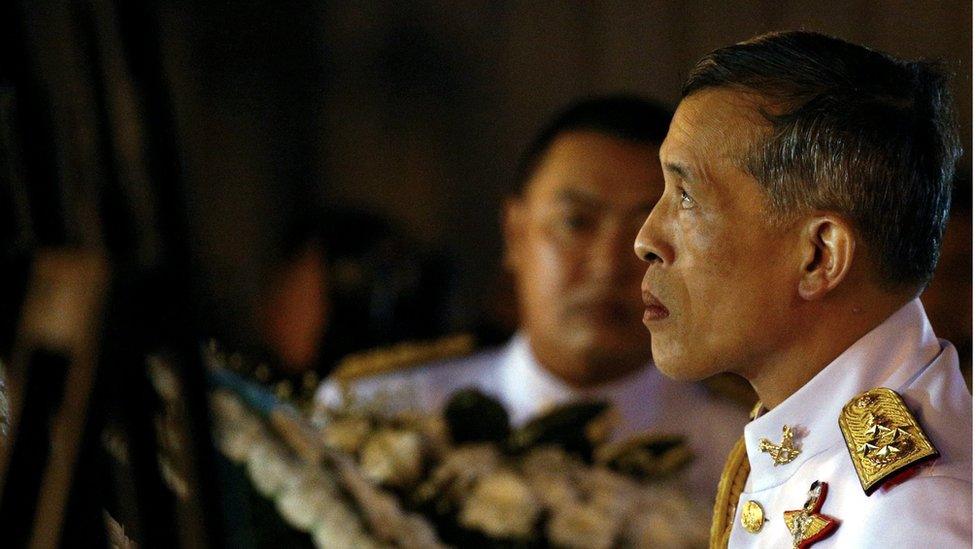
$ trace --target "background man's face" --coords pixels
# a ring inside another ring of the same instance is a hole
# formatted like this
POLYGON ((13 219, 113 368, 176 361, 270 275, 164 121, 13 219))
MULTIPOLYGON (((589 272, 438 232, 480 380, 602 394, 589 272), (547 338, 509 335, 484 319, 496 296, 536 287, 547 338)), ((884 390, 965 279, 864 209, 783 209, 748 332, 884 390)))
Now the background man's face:
MULTIPOLYGON (((514 275, 520 308, 522 326, 536 352, 550 356, 568 355, 588 363, 588 371, 559 372, 563 377, 585 383, 599 382, 625 372, 650 358, 646 337, 639 321, 642 306, 639 297, 643 265, 631 254, 632 239, 664 187, 656 146, 630 142, 594 132, 574 131, 562 134, 553 141, 520 197, 508 204, 505 223, 507 264, 514 275)), ((546 364, 550 369, 573 368, 568 364, 546 364)))
POLYGON ((635 246, 638 255, 646 259, 652 254, 642 287, 645 301, 659 302, 664 308, 648 307, 643 318, 652 336, 652 348, 656 365, 667 375, 681 379, 698 379, 726 370, 746 375, 763 360, 775 359, 775 346, 789 336, 791 312, 797 293, 795 268, 803 262, 797 255, 799 239, 788 229, 776 229, 766 221, 763 192, 754 178, 735 165, 759 129, 755 107, 739 93, 725 90, 704 90, 684 99, 679 106, 660 154, 665 174, 665 192, 639 232, 635 246))

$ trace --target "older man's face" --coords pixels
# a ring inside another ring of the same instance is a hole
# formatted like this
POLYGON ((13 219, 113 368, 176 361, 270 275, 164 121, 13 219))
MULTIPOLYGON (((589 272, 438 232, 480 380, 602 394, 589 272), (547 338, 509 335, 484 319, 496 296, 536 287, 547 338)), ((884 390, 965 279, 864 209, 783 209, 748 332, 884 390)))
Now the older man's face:
POLYGON ((796 266, 802 263, 797 254, 799 240, 792 228, 774 228, 765 215, 763 192, 754 178, 736 165, 762 125, 752 104, 741 93, 718 89, 698 92, 681 102, 660 153, 665 175, 665 191, 639 232, 634 246, 638 256, 649 262, 641 290, 646 304, 644 322, 650 332, 655 364, 667 375, 681 379, 699 379, 725 370, 747 375, 762 362, 775 359, 776 346, 789 336, 791 308, 797 306, 796 266))
MULTIPOLYGON (((557 136, 529 181, 522 196, 509 203, 505 223, 508 266, 514 275, 520 304, 522 327, 537 352, 548 350, 582 359, 596 371, 558 372, 564 376, 582 383, 598 382, 615 376, 614 367, 624 371, 649 359, 646 336, 639 320, 642 308, 639 298, 643 266, 631 252, 632 238, 662 192, 663 182, 656 146, 633 143, 595 132, 575 131, 557 136)), ((546 365, 557 369, 571 365, 546 365)))

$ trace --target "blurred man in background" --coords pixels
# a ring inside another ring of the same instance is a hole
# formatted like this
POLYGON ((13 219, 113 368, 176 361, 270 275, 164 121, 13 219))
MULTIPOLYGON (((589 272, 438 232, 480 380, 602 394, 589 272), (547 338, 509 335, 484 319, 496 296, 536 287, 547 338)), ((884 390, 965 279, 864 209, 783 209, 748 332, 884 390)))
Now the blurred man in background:
POLYGON ((663 177, 657 154, 672 118, 669 110, 632 97, 608 97, 583 101, 560 113, 538 136, 526 152, 518 172, 517 185, 503 207, 504 263, 514 278, 521 326, 506 346, 459 359, 404 369, 394 365, 388 373, 355 379, 348 383, 326 382, 317 398, 329 406, 341 406, 345 398, 368 399, 385 392, 401 408, 439 409, 459 388, 475 387, 498 398, 507 409, 515 426, 557 404, 584 398, 610 401, 619 419, 613 436, 619 438, 645 431, 684 434, 697 456, 690 474, 705 495, 711 492, 720 474, 723 452, 730 448, 746 417, 741 408, 699 385, 672 382, 654 369, 641 323, 640 286, 643 268, 631 251, 633 237, 663 191, 663 177))
POLYGON ((449 267, 437 250, 427 249, 390 220, 373 213, 346 208, 314 212, 298 218, 285 233, 277 263, 272 267, 258 296, 254 320, 262 347, 251 352, 273 366, 277 377, 293 377, 307 372, 325 376, 345 355, 409 339, 431 338, 447 330, 447 302, 451 287, 449 267))

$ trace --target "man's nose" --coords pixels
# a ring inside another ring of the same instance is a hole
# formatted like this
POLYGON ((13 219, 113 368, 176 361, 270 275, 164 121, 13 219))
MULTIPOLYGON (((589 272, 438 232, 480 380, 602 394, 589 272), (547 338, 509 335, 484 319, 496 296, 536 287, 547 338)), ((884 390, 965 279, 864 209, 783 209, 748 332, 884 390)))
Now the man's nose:
POLYGON ((673 248, 669 245, 666 236, 664 217, 666 213, 662 202, 658 202, 645 221, 637 235, 634 244, 634 251, 640 260, 653 264, 670 264, 673 260, 673 248))
POLYGON ((624 223, 613 223, 602 228, 599 235, 592 243, 588 261, 591 273, 596 278, 612 281, 621 281, 627 279, 634 271, 635 263, 629 248, 629 239, 633 229, 627 229, 624 223))

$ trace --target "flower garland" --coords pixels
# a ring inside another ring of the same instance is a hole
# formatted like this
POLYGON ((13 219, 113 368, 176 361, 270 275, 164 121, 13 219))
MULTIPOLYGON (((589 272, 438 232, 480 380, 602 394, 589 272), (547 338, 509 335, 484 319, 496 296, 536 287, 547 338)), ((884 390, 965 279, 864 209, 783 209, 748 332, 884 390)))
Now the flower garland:
POLYGON ((648 435, 612 445, 599 440, 608 407, 601 403, 578 403, 558 408, 518 429, 509 428, 505 412, 492 398, 470 390, 456 395, 441 414, 395 411, 378 401, 353 403, 338 410, 317 409, 310 417, 295 413, 286 403, 270 403, 249 381, 230 380, 222 370, 211 398, 218 448, 233 462, 245 465, 256 491, 273 500, 282 518, 294 528, 311 534, 318 547, 339 548, 480 546, 499 547, 552 547, 606 549, 617 547, 704 547, 708 543, 709 514, 683 491, 674 475, 692 456, 679 438, 648 435), (304 437, 306 450, 296 451, 294 440, 304 437))

